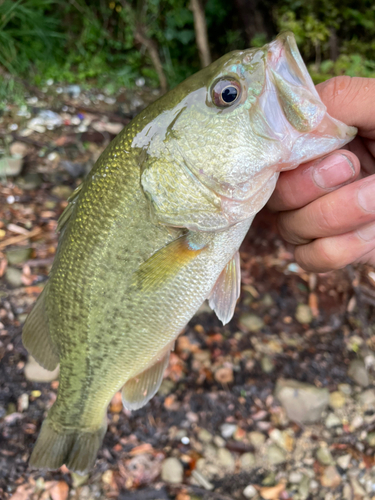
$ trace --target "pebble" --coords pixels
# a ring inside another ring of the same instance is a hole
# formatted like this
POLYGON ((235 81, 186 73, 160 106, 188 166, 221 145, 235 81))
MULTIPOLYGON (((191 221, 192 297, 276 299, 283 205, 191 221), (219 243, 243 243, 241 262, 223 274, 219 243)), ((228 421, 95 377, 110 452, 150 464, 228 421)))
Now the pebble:
POLYGON ((253 431, 249 433, 248 432, 248 437, 250 441, 250 442, 254 447, 255 448, 259 448, 265 443, 266 437, 263 433, 257 431, 253 431))
POLYGON ((13 288, 17 288, 22 286, 23 285, 22 278, 22 271, 18 269, 12 267, 8 267, 5 272, 5 279, 8 284, 13 288))
POLYGON ((338 416, 333 413, 329 413, 325 421, 325 425, 327 428, 331 428, 335 427, 343 425, 342 424, 342 423, 338 416))
POLYGON ((342 469, 346 470, 349 467, 352 457, 350 454, 346 454, 339 457, 338 457, 336 461, 338 466, 342 469))
POLYGON ((298 322, 302 324, 310 324, 313 319, 313 317, 311 309, 308 304, 299 304, 296 310, 295 317, 298 322))
POLYGON ((6 251, 6 255, 8 263, 12 266, 24 263, 25 261, 29 259, 31 254, 32 250, 31 248, 17 248, 6 251))
POLYGON ((251 470, 254 466, 256 462, 256 458, 254 454, 249 452, 248 452, 241 455, 240 460, 241 469, 246 470, 251 470))
POLYGON ((73 191, 71 187, 69 186, 63 185, 59 185, 52 188, 51 193, 52 195, 65 200, 69 198, 73 191))
POLYGON ((321 477, 321 482, 322 486, 330 488, 335 488, 339 486, 341 482, 341 477, 338 472, 335 466, 331 465, 327 466, 329 467, 326 467, 321 477))
POLYGON ((161 471, 161 476, 162 480, 168 483, 173 484, 181 483, 183 479, 183 467, 181 463, 178 459, 173 457, 169 457, 163 461, 161 471))
POLYGON ((38 364, 34 358, 30 355, 24 369, 24 374, 27 380, 35 382, 52 382, 58 378, 59 370, 59 365, 55 370, 51 371, 45 369, 38 364))
POLYGON ((364 420, 362 416, 357 414, 358 415, 355 415, 351 423, 351 427, 353 430, 356 429, 360 428, 364 423, 364 420))
POLYGON ((357 479, 351 476, 350 481, 353 491, 354 496, 363 497, 367 494, 366 493, 365 491, 359 483, 357 479))
POLYGON ((263 372, 267 374, 271 373, 274 369, 274 365, 271 358, 268 356, 263 356, 261 360, 261 367, 263 372))
POLYGON ((319 462, 323 465, 332 465, 334 462, 333 458, 328 448, 326 447, 321 447, 316 451, 316 456, 319 462))
POLYGON ((242 328, 249 332, 256 332, 260 330, 264 327, 264 323, 262 319, 260 317, 250 313, 243 313, 239 318, 239 323, 242 328))
POLYGON ((351 386, 349 384, 345 384, 343 383, 338 385, 338 390, 344 394, 349 396, 351 395, 353 391, 351 386))
POLYGON ((215 437, 214 435, 213 441, 214 443, 218 448, 225 447, 226 442, 225 441, 221 436, 216 435, 215 437))
POLYGON ((200 429, 200 431, 198 433, 198 439, 202 442, 206 443, 210 443, 212 441, 213 437, 211 433, 205 429, 200 429))
POLYGON ((375 390, 373 389, 368 389, 359 395, 358 400, 358 401, 364 412, 371 411, 375 411, 375 390))
POLYGON ((283 463, 286 461, 286 457, 284 452, 279 446, 275 445, 270 445, 267 451, 267 454, 269 462, 273 465, 278 465, 283 463))
POLYGON ((346 398, 344 394, 339 391, 333 391, 329 396, 329 406, 333 409, 338 409, 342 408, 345 404, 346 402, 346 398))
POLYGON ((246 498, 252 498, 256 496, 257 495, 257 491, 255 487, 254 486, 250 484, 243 490, 243 494, 245 497, 246 498))
POLYGON ((301 500, 306 500, 309 496, 310 490, 313 489, 312 481, 310 479, 307 475, 304 475, 299 485, 298 490, 301 500))
POLYGON ((356 360, 352 360, 349 366, 348 373, 349 377, 353 379, 357 384, 363 387, 367 387, 369 384, 369 376, 367 371, 363 360, 359 359, 354 359, 356 360))
POLYGON ((318 388, 312 385, 300 382, 290 379, 279 379, 276 384, 275 395, 279 400, 286 411, 288 417, 294 421, 304 423, 313 423, 319 420, 329 401, 329 391, 325 388, 318 388))
POLYGON ((225 423, 220 427, 221 435, 224 439, 228 439, 232 437, 235 431, 236 431, 237 425, 233 424, 225 423))
POLYGON ((0 161, 0 177, 7 176, 17 176, 21 173, 23 162, 22 158, 3 157, 0 161))
POLYGON ((292 471, 289 475, 288 479, 290 484, 298 484, 302 481, 303 477, 304 477, 302 473, 297 471, 292 471))
POLYGON ((368 444, 371 446, 375 446, 375 432, 372 432, 368 434, 366 439, 367 439, 368 444))
POLYGON ((235 469, 235 461, 233 456, 229 450, 225 448, 219 448, 219 449, 217 453, 217 460, 218 464, 228 472, 233 472, 235 469))

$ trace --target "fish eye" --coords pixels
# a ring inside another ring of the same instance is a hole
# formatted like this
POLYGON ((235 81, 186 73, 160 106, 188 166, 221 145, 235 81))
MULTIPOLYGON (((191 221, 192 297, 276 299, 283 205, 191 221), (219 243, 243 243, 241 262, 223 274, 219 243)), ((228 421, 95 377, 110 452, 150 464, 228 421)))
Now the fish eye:
POLYGON ((220 79, 221 80, 216 81, 212 88, 212 100, 215 105, 221 108, 229 107, 235 103, 239 98, 241 94, 241 85, 235 80, 230 78, 220 79))

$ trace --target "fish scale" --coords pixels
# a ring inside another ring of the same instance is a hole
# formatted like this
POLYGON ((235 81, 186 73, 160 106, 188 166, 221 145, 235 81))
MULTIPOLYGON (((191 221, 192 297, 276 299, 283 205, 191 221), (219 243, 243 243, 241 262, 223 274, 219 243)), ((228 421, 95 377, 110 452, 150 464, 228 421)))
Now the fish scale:
POLYGON ((93 466, 106 429, 106 409, 113 395, 122 388, 123 405, 133 411, 145 405, 159 388, 175 339, 206 298, 224 324, 232 318, 240 291, 240 261, 238 251, 255 215, 265 204, 273 191, 279 172, 332 151, 354 138, 355 130, 330 117, 319 99, 291 34, 285 33, 263 48, 230 53, 188 79, 140 113, 105 150, 84 182, 73 194, 59 222, 60 240, 48 282, 25 323, 23 334, 24 345, 41 365, 52 371, 60 362, 60 378, 57 398, 44 422, 30 460, 33 467, 56 468, 63 465, 84 474, 93 466), (230 101, 225 103, 221 89, 230 88, 230 101))

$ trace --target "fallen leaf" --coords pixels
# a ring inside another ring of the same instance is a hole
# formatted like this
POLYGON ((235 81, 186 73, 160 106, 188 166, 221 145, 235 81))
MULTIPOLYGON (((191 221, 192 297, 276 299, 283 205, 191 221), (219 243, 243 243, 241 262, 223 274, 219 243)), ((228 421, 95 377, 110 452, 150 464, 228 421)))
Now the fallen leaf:
POLYGON ((259 489, 259 492, 261 496, 264 500, 278 500, 280 497, 281 493, 285 490, 285 486, 286 486, 285 482, 281 482, 276 485, 277 486, 269 487, 263 487, 259 489))

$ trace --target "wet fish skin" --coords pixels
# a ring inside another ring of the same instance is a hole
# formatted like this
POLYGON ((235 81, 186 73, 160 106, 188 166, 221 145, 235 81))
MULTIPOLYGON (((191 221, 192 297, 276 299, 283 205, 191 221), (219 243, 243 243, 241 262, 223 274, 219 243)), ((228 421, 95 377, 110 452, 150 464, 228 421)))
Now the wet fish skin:
POLYGON ((106 409, 114 393, 123 387, 123 404, 132 410, 143 406, 157 390, 176 337, 206 298, 225 323, 231 318, 239 292, 239 270, 238 249, 255 215, 266 203, 274 188, 279 172, 336 149, 353 138, 356 131, 329 117, 314 88, 291 34, 283 34, 274 42, 261 49, 232 52, 191 77, 140 113, 106 149, 83 184, 73 196, 60 222, 61 236, 49 281, 28 318, 23 331, 24 345, 42 366, 52 369, 60 362, 60 380, 57 398, 44 423, 30 461, 31 466, 54 469, 65 463, 70 469, 84 473, 92 467, 106 429, 106 409), (220 108, 212 102, 212 87, 220 78, 233 79, 241 86, 241 95, 234 105, 220 108))

